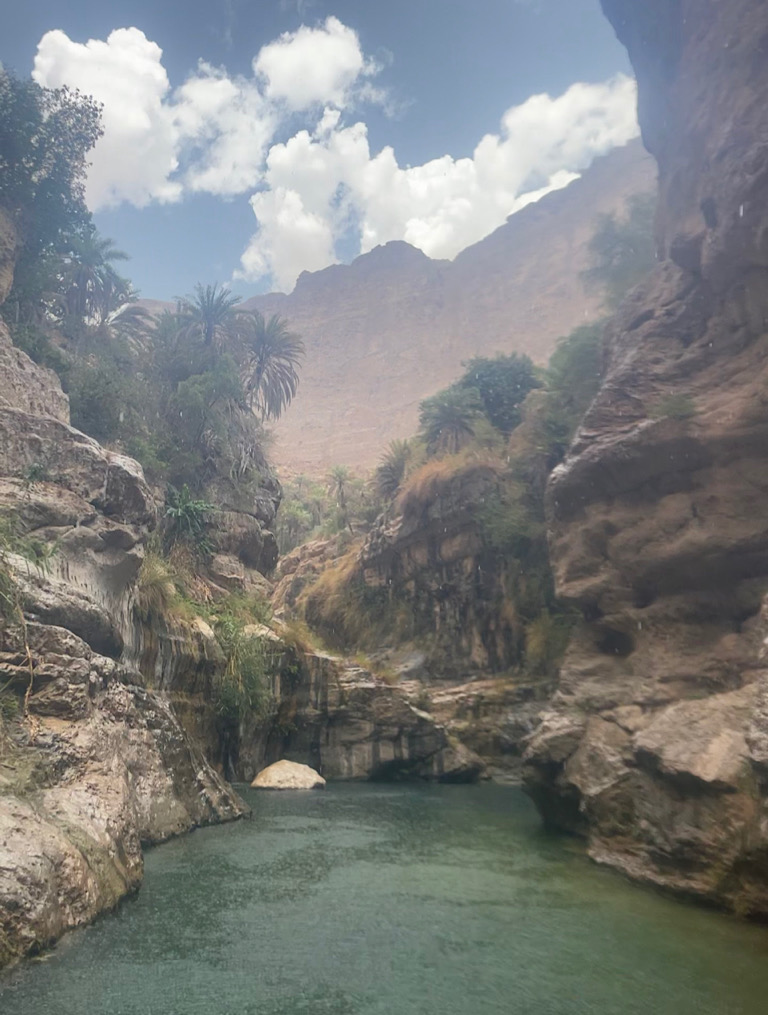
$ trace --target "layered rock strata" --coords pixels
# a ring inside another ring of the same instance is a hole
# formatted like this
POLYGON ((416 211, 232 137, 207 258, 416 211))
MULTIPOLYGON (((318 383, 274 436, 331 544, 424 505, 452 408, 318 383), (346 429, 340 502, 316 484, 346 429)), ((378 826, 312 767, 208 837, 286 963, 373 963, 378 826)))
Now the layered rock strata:
POLYGON ((605 381, 564 463, 551 476, 547 497, 551 555, 558 594, 581 610, 583 619, 563 663, 559 688, 527 750, 527 782, 543 813, 552 823, 587 835, 591 855, 646 881, 754 915, 768 915, 768 843, 766 611, 763 599, 768 583, 768 399, 768 105, 768 9, 760 0, 635 2, 602 0, 637 69, 642 137, 660 165, 658 236, 661 263, 655 274, 627 300, 607 333, 605 381))
MULTIPOLYGON (((67 425, 68 405, 55 376, 12 347, 6 329, 0 324, 0 509, 4 525, 0 562, 3 578, 0 618, 0 705, 4 712, 14 704, 25 712, 24 719, 0 718, 0 966, 46 947, 67 930, 89 921, 140 885, 143 846, 201 825, 243 815, 244 807, 183 729, 166 694, 146 686, 155 676, 152 667, 140 671, 141 653, 130 653, 136 639, 128 593, 140 569, 145 538, 155 519, 155 505, 138 463, 109 451, 67 425)), ((162 654, 160 668, 169 685, 182 686, 188 675, 181 664, 196 653, 190 650, 162 654)))
POLYGON ((270 722, 246 723, 241 729, 231 764, 239 778, 250 781, 262 768, 282 758, 309 765, 329 780, 371 779, 376 780, 421 779, 448 782, 474 782, 486 772, 483 761, 448 732, 433 716, 418 709, 398 690, 361 667, 332 655, 302 652, 293 669, 284 666, 274 680, 273 695, 278 707, 270 722))

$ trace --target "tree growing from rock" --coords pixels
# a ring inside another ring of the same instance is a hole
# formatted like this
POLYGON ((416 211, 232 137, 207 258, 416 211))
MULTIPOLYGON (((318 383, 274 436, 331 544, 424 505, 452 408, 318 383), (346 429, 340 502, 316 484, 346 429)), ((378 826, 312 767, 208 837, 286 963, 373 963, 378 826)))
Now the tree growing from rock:
POLYGON ((637 284, 649 273, 656 263, 656 251, 654 235, 654 217, 656 198, 654 194, 637 194, 628 200, 624 216, 620 217, 615 214, 604 214, 598 218, 595 231, 588 245, 591 266, 581 274, 588 288, 603 291, 607 308, 614 311, 629 290, 637 284))
POLYGON ((375 481, 380 496, 386 501, 393 499, 404 480, 407 467, 412 455, 412 448, 409 440, 392 440, 381 458, 375 474, 375 481))
POLYGON ((509 434, 520 422, 520 407, 530 391, 541 386, 532 361, 525 355, 514 353, 510 355, 499 354, 493 358, 475 357, 465 364, 465 372, 457 384, 461 388, 476 391, 482 404, 484 412, 491 424, 503 434, 509 434))

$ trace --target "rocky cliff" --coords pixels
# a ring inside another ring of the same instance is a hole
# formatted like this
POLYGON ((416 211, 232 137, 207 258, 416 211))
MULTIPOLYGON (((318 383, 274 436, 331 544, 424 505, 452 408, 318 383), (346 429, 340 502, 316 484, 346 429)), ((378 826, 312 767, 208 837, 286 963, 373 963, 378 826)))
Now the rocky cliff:
POLYGON ((768 914, 768 670, 765 657, 768 526, 766 522, 768 423, 768 148, 768 9, 762 0, 655 0, 641 5, 627 0, 602 1, 637 70, 642 136, 659 165, 658 243, 662 262, 650 280, 631 295, 607 332, 605 381, 564 462, 552 475, 547 495, 551 554, 559 596, 580 609, 583 619, 564 660, 558 691, 529 747, 526 772, 530 791, 550 822, 586 835, 591 855, 643 880, 751 914, 768 914))
POLYGON ((4 710, 12 703, 22 709, 25 720, 0 723, 0 965, 45 947, 67 930, 90 920, 140 885, 143 843, 157 842, 201 824, 238 817, 244 808, 185 733, 165 697, 145 687, 146 679, 123 655, 129 619, 127 596, 142 561, 143 541, 155 515, 155 505, 136 462, 108 452, 52 413, 66 416, 66 400, 54 379, 12 348, 0 326, 0 348, 10 369, 3 382, 4 403, 0 408, 0 507, 15 526, 3 545, 0 626, 0 673, 4 710), (15 551, 36 546, 38 557, 15 551))
POLYGON ((275 461, 282 467, 314 473, 339 463, 370 469, 391 439, 409 436, 416 428, 419 401, 453 381, 469 357, 516 351, 530 355, 538 363, 546 362, 558 338, 601 315, 599 294, 585 291, 579 274, 587 265, 586 247, 600 213, 621 212, 629 196, 655 189, 654 165, 637 141, 596 161, 580 180, 511 216, 505 225, 449 262, 432 260, 406 243, 390 243, 356 259, 353 263, 302 275, 291 295, 273 294, 248 300, 245 306, 284 316, 305 341, 307 354, 298 395, 276 427, 275 461))

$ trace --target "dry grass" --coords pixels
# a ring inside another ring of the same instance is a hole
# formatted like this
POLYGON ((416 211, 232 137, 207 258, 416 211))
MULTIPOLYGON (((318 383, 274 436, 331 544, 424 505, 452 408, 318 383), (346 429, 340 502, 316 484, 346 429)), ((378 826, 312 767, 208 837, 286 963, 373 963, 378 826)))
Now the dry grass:
POLYGON ((155 551, 149 549, 144 558, 136 580, 135 593, 136 608, 143 619, 148 620, 152 617, 168 617, 178 601, 178 592, 176 586, 176 577, 172 568, 168 561, 155 551))
POLYGON ((430 459, 407 477, 396 500, 395 505, 398 510, 405 513, 417 506, 435 499, 449 483, 460 476, 469 474, 476 470, 489 469, 498 474, 504 471, 505 463, 495 454, 487 450, 470 448, 456 454, 430 459))
POLYGON ((336 563, 322 572, 315 583, 300 597, 299 604, 308 625, 329 645, 336 648, 347 649, 354 647, 373 648, 382 634, 390 630, 395 622, 396 609, 392 602, 389 588, 366 585, 358 559, 359 547, 355 547, 336 563))

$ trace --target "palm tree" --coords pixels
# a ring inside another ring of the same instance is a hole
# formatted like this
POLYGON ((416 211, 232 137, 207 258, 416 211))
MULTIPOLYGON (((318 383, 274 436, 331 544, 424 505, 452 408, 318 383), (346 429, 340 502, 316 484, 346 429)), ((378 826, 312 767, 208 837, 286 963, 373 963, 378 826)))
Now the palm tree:
POLYGON ((68 316, 101 323, 114 311, 131 298, 131 284, 117 273, 111 262, 128 259, 128 255, 116 248, 112 240, 99 236, 95 229, 90 229, 72 237, 68 253, 63 257, 62 277, 65 311, 68 316))
POLYGON ((482 413, 477 392, 472 389, 463 389, 452 386, 423 401, 420 406, 420 423, 421 433, 430 454, 456 454, 474 435, 474 423, 482 413))
POLYGON ((246 348, 246 360, 244 370, 244 387, 249 408, 261 415, 262 420, 269 418, 277 419, 295 396, 299 381, 298 366, 304 355, 304 344, 300 337, 290 332, 286 321, 274 313, 268 320, 258 311, 253 311, 244 321, 243 335, 246 348))
POLYGON ((235 309, 241 298, 232 294, 230 290, 215 283, 207 286, 197 283, 194 288, 194 295, 177 299, 177 315, 180 319, 181 333, 188 340, 201 340, 204 346, 211 347, 221 342, 222 338, 234 336, 238 333, 243 315, 235 309))
POLYGON ((349 515, 347 498, 348 486, 351 476, 350 470, 346 466, 338 465, 333 467, 328 477, 328 492, 336 501, 342 525, 349 528, 350 532, 353 532, 349 515))
POLYGON ((375 474, 375 482, 380 495, 386 500, 392 499, 397 492, 403 480, 412 450, 408 440, 392 440, 381 458, 375 474))

